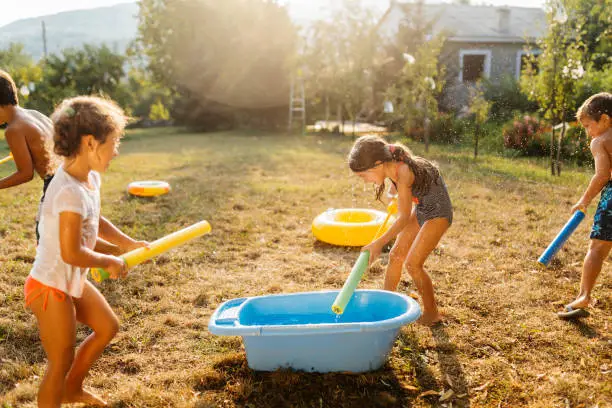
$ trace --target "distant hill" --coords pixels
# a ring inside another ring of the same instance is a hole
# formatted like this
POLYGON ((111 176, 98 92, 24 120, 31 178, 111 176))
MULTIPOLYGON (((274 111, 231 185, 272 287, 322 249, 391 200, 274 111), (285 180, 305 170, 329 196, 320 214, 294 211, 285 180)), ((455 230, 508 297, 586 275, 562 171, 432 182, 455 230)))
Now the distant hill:
MULTIPOLYGON (((83 10, 70 11, 39 17, 20 20, 0 27, 0 49, 6 48, 12 42, 18 42, 24 44, 25 51, 31 55, 37 60, 43 56, 42 21, 46 24, 47 45, 48 53, 59 53, 63 49, 73 47, 79 48, 86 43, 100 45, 104 43, 115 51, 123 52, 131 41, 136 38, 138 7, 137 3, 126 3, 113 6, 83 10)), ((291 18, 299 25, 303 27, 315 20, 329 18, 331 14, 331 7, 336 7, 341 4, 341 0, 284 0, 289 6, 291 18)), ((388 6, 390 0, 361 0, 364 5, 371 8, 378 15, 382 15, 388 6)))
POLYGON ((19 20, 4 26, 0 28, 0 48, 5 48, 12 42, 18 42, 24 44, 25 51, 38 60, 43 54, 43 45, 41 24, 44 20, 46 27, 47 45, 48 53, 58 53, 63 49, 73 47, 81 47, 84 43, 99 44, 104 43, 114 50, 121 52, 125 50, 130 41, 136 38, 138 6, 136 3, 125 3, 112 6, 93 9, 63 12, 58 14, 19 20))

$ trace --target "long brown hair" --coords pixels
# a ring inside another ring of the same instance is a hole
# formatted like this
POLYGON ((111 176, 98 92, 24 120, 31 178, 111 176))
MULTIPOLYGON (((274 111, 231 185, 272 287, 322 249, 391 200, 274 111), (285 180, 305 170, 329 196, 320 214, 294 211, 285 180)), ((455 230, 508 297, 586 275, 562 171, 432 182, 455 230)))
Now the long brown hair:
MULTIPOLYGON (((403 162, 408 165, 415 177, 414 183, 412 187, 415 195, 422 196, 428 192, 432 184, 437 182, 440 175, 439 170, 435 164, 421 157, 415 155, 405 146, 399 143, 390 144, 380 137, 372 135, 365 135, 356 140, 348 156, 348 162, 350 169, 354 172, 362 172, 370 169, 380 164, 393 161, 398 162, 403 162)), ((379 200, 385 188, 385 182, 377 188, 376 195, 376 199, 379 200)))

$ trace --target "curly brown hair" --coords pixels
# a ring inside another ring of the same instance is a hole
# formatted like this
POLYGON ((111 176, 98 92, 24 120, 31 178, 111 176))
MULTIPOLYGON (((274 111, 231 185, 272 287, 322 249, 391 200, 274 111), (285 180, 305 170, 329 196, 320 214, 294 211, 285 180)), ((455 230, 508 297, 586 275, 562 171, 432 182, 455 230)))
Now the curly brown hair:
POLYGON ((122 109, 114 101, 94 96, 79 96, 62 101, 51 116, 54 126, 54 152, 60 156, 73 157, 79 152, 82 136, 91 135, 102 144, 106 142, 107 137, 114 133, 122 134, 128 119, 122 109))
MULTIPOLYGON (((422 195, 427 193, 433 183, 437 183, 440 175, 439 170, 435 164, 421 157, 415 155, 405 146, 399 143, 390 144, 380 137, 373 135, 365 135, 356 140, 348 156, 348 162, 350 169, 354 172, 362 172, 374 167, 379 164, 392 161, 399 162, 403 162, 408 165, 415 177, 413 186, 413 190, 416 195, 422 195)), ((376 199, 379 200, 385 188, 385 182, 377 188, 376 195, 376 199)))

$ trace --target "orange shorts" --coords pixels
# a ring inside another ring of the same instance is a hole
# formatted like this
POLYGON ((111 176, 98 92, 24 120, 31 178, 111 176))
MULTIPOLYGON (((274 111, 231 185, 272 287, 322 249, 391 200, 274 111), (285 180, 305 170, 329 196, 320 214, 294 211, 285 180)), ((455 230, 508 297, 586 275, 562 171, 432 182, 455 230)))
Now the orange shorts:
POLYGON ((44 297, 43 306, 43 311, 45 311, 48 303, 49 294, 52 294, 55 299, 59 301, 64 301, 66 298, 66 294, 58 289, 47 286, 35 279, 31 276, 28 276, 24 285, 24 295, 26 307, 29 307, 33 301, 42 296, 44 297))

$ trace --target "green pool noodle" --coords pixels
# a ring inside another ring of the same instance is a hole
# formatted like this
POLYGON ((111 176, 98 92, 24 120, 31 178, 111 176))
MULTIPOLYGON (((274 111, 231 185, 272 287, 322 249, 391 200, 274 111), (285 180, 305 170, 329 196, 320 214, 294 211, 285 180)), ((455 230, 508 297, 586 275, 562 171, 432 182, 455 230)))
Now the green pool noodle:
POLYGON ((364 273, 368 267, 370 255, 370 251, 361 252, 341 290, 338 294, 332 306, 332 311, 336 314, 342 314, 352 296, 364 273))

